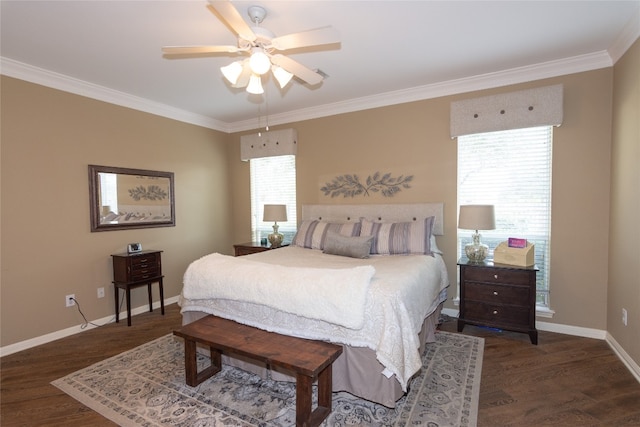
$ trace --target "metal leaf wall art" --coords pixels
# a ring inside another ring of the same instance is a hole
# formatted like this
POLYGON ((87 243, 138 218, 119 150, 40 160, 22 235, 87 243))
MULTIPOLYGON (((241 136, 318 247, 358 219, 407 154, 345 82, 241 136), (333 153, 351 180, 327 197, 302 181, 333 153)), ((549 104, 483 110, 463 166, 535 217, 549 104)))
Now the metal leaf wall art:
POLYGON ((150 185, 146 187, 140 185, 136 187, 128 190, 130 197, 136 201, 145 200, 153 201, 166 199, 168 196, 167 192, 160 187, 156 185, 150 185))
POLYGON ((406 176, 402 175, 395 178, 389 173, 382 174, 376 171, 374 174, 367 177, 363 184, 360 179, 356 174, 347 174, 338 176, 331 181, 325 184, 320 190, 327 196, 335 197, 342 196, 344 197, 369 196, 373 193, 379 193, 385 197, 392 197, 401 190, 410 188, 410 183, 413 179, 413 175, 406 176))

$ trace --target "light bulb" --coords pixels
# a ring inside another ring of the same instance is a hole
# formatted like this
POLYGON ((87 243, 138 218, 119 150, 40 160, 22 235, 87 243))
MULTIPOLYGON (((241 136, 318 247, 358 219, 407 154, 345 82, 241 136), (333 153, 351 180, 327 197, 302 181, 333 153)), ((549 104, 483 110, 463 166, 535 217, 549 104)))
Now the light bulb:
POLYGON ((272 71, 281 88, 284 88, 289 82, 292 78, 294 74, 290 73, 282 68, 274 65, 272 68, 272 71))
POLYGON ((260 94, 264 93, 264 91, 261 84, 261 77, 255 74, 252 74, 249 80, 249 82, 247 86, 246 91, 252 94, 260 94))
POLYGON ((228 65, 220 68, 220 69, 224 77, 234 86, 237 82, 239 77, 243 70, 242 62, 236 61, 228 65))
POLYGON ((259 48, 254 48, 252 54, 250 58, 250 66, 253 72, 259 75, 262 75, 269 71, 271 64, 269 57, 259 48))

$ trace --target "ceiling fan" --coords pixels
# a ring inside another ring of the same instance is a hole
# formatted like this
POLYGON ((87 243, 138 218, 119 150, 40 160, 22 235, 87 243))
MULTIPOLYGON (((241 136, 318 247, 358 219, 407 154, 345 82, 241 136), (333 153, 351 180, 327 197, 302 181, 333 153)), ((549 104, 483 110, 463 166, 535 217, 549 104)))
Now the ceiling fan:
POLYGON ((255 94, 263 94, 261 76, 271 70, 281 88, 285 87, 294 76, 311 85, 316 85, 324 79, 323 75, 278 52, 314 46, 339 43, 339 35, 333 27, 329 26, 277 37, 269 30, 259 26, 268 13, 262 6, 249 6, 248 15, 254 26, 250 28, 230 0, 209 0, 208 8, 233 30, 238 38, 237 46, 230 45, 208 46, 166 46, 161 50, 168 55, 219 54, 245 54, 249 57, 221 67, 221 71, 232 87, 246 87, 247 92, 255 94))

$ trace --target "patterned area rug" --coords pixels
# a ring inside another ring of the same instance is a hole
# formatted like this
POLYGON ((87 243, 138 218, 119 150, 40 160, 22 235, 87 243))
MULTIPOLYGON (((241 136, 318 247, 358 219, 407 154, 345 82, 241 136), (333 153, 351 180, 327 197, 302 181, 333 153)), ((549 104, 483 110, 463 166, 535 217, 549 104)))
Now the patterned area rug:
MULTIPOLYGON (((122 426, 182 426, 187 427, 222 426, 246 426, 287 427, 295 425, 295 384, 264 379, 236 368, 225 366, 221 372, 194 388, 185 385, 183 340, 168 335, 54 381, 52 384, 105 417, 122 426)), ((411 382, 409 392, 398 401, 396 408, 392 409, 343 393, 333 393, 333 411, 322 425, 327 426, 476 426, 484 339, 439 331, 436 335, 437 341, 427 345, 423 357, 423 369, 411 382)), ((209 364, 205 357, 199 356, 200 367, 209 364)))

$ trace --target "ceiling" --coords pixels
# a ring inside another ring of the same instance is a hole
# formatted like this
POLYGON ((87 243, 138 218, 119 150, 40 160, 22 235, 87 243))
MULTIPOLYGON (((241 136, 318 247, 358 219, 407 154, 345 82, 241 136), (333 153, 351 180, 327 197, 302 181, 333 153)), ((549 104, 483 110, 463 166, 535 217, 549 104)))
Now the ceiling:
POLYGON ((290 57, 312 69, 319 69, 329 76, 314 88, 295 81, 282 91, 272 79, 265 84, 266 95, 253 95, 227 85, 218 68, 232 62, 237 56, 215 56, 181 59, 164 58, 160 48, 169 45, 237 44, 235 36, 207 7, 207 1, 138 0, 134 1, 0 1, 2 74, 228 132, 251 129, 276 124, 521 82, 611 66, 640 35, 640 0, 632 1, 286 1, 261 0, 232 2, 246 20, 249 5, 262 5, 269 13, 261 25, 279 36, 329 25, 340 33, 341 44, 290 53, 290 57))

